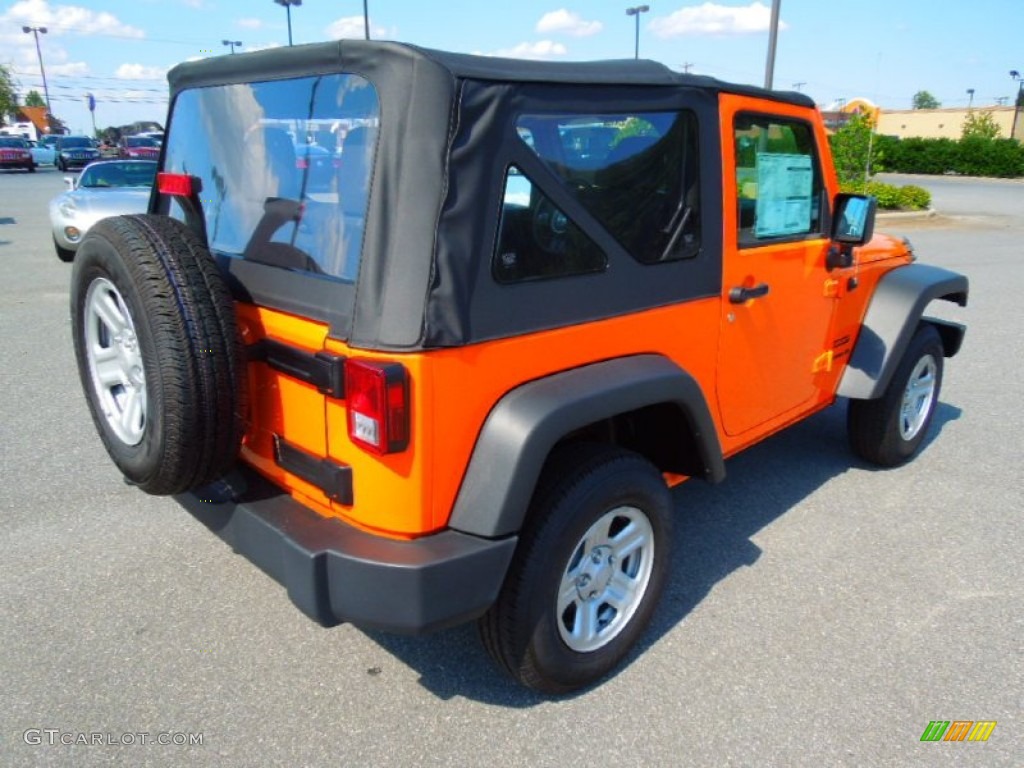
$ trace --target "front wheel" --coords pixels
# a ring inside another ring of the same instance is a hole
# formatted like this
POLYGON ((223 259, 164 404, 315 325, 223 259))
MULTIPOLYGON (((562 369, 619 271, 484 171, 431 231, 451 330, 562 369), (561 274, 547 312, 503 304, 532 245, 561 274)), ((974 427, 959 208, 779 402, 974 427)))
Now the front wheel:
POLYGON ((648 624, 667 577, 671 546, 671 496, 658 470, 640 455, 611 446, 585 444, 561 448, 549 463, 531 506, 520 544, 497 602, 480 621, 481 638, 493 658, 522 684, 542 692, 563 694, 588 685, 607 675, 631 649, 648 624))
POLYGON ((904 463, 918 451, 926 436, 937 405, 942 381, 944 353, 941 339, 934 326, 924 323, 918 328, 882 397, 874 400, 850 400, 848 414, 848 432, 851 445, 855 452, 863 458, 880 466, 891 467, 904 463))

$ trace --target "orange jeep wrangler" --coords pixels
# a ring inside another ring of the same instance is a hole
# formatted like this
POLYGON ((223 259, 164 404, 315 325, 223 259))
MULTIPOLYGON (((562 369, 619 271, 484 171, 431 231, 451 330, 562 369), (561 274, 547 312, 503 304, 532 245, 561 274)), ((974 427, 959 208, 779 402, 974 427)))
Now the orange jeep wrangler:
POLYGON ((74 342, 82 384, 101 440, 127 480, 150 494, 169 494, 282 585, 302 612, 326 626, 341 623, 418 633, 477 619, 487 650, 514 678, 538 690, 563 693, 592 683, 613 669, 647 626, 670 566, 674 509, 669 488, 691 476, 718 484, 732 454, 847 397, 852 448, 867 460, 890 467, 909 459, 923 442, 939 396, 943 364, 961 345, 964 327, 922 316, 931 300, 967 302, 966 277, 915 261, 907 242, 873 234, 874 199, 839 193, 821 117, 810 98, 677 73, 649 60, 542 63, 467 56, 390 43, 343 41, 206 59, 172 69, 169 126, 148 214, 107 219, 90 230, 75 258, 71 297, 74 342))

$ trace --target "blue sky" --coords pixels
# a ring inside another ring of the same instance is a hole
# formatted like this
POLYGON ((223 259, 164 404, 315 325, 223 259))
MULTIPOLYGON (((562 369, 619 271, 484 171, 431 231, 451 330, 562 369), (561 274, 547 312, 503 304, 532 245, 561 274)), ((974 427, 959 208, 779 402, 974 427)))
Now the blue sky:
MULTIPOLYGON (((975 105, 987 105, 1018 92, 1009 70, 1024 70, 1024 0, 977 0, 954 3, 919 0, 781 0, 781 29, 775 67, 775 88, 799 88, 825 106, 840 98, 868 97, 887 109, 909 108, 913 93, 927 89, 946 106, 964 106, 973 87, 975 105)), ((78 132, 92 128, 85 94, 94 93, 98 127, 141 119, 165 121, 167 68, 191 58, 228 53, 222 39, 240 40, 243 51, 287 44, 286 10, 271 0, 17 0, 0 0, 0 61, 12 66, 23 91, 42 87, 32 35, 22 33, 22 25, 47 26, 50 33, 40 37, 53 111, 78 132)), ((455 51, 560 60, 633 57, 634 21, 624 13, 633 0, 509 0, 505 2, 394 0, 368 0, 372 36, 455 51)), ((770 0, 647 0, 650 11, 640 16, 640 54, 672 67, 743 83, 764 84, 770 0)), ((291 11, 295 44, 363 35, 362 0, 306 0, 291 11)))

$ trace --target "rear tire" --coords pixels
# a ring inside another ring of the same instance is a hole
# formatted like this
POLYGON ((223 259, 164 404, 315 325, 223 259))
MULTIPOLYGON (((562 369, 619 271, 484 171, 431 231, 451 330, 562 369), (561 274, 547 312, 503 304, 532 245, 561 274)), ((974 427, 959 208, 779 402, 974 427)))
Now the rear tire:
POLYGON ((561 695, 593 683, 608 674, 625 656, 646 628, 666 580, 670 560, 672 518, 670 493, 657 469, 641 456, 613 446, 582 444, 559 449, 549 462, 535 494, 518 548, 496 603, 479 622, 480 635, 489 653, 510 675, 531 689, 561 695))
POLYGON ((944 353, 941 339, 935 327, 923 322, 915 333, 882 397, 872 400, 850 400, 847 423, 851 447, 859 456, 879 466, 894 467, 906 462, 918 451, 928 432, 940 394, 943 370, 944 353))
POLYGON ((95 424, 106 449, 127 480, 151 494, 174 494, 213 482, 227 472, 235 461, 243 432, 243 351, 235 320, 233 300, 214 261, 193 232, 180 222, 164 216, 134 215, 103 219, 91 228, 77 250, 72 278, 71 303, 73 338, 81 381, 95 424))

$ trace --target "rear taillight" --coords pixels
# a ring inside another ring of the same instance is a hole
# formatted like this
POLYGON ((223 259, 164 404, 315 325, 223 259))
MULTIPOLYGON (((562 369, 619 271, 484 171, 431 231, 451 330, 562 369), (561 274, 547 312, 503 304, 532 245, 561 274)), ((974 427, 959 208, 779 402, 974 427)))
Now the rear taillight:
POLYGON ((409 416, 408 377, 404 366, 350 358, 345 361, 345 394, 347 403, 349 435, 352 442, 371 452, 382 455, 402 451, 409 445, 409 416))
POLYGON ((308 159, 300 157, 296 158, 296 168, 302 170, 306 170, 309 166, 308 159))

